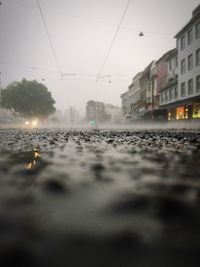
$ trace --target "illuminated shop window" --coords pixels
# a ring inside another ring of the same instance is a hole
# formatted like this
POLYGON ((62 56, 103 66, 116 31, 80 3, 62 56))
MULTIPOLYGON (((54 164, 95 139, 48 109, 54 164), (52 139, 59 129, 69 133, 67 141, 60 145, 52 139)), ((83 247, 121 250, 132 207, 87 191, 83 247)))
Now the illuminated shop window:
POLYGON ((184 106, 179 106, 181 107, 177 107, 176 110, 176 119, 178 120, 185 119, 185 111, 184 106))
POLYGON ((194 103, 193 106, 193 111, 192 118, 200 118, 200 103, 194 103))

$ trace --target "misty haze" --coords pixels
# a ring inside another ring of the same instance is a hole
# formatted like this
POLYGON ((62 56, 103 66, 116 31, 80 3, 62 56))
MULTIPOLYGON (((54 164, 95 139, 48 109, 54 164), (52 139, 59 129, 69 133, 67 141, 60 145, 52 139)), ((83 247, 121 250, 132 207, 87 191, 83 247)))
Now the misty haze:
POLYGON ((200 2, 196 0, 58 0, 0 0, 0 266, 7 267, 67 267, 117 267, 172 267, 199 267, 200 237, 200 105, 200 2))

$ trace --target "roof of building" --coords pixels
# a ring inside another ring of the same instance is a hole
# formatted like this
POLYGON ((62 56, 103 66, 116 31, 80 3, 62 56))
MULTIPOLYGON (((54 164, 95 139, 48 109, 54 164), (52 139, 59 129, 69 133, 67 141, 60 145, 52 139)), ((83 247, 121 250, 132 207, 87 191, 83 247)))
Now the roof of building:
POLYGON ((177 48, 175 48, 167 52, 164 56, 165 60, 169 60, 169 59, 174 57, 177 56, 178 53, 177 48))
POLYGON ((141 74, 140 78, 141 80, 143 76, 144 77, 149 71, 150 73, 150 69, 154 61, 152 61, 144 70, 142 73, 142 76, 141 74))
POLYGON ((90 99, 87 103, 87 105, 100 105, 98 104, 102 105, 103 104, 104 106, 104 103, 102 102, 91 100, 90 99))
POLYGON ((200 3, 194 10, 192 14, 192 17, 190 21, 175 35, 175 38, 178 38, 193 25, 196 21, 200 19, 200 3))
POLYGON ((137 79, 141 79, 140 78, 142 75, 143 71, 139 72, 133 77, 133 80, 137 79))
POLYGON ((157 63, 161 61, 161 60, 165 60, 163 61, 167 60, 167 59, 172 57, 177 54, 177 49, 175 48, 173 49, 168 51, 159 58, 156 62, 157 63))
POLYGON ((125 92, 121 94, 121 98, 126 97, 127 97, 128 93, 128 91, 125 92))
POLYGON ((132 83, 128 86, 129 90, 133 87, 135 82, 138 78, 139 81, 143 73, 142 71, 140 72, 138 72, 132 79, 132 83))

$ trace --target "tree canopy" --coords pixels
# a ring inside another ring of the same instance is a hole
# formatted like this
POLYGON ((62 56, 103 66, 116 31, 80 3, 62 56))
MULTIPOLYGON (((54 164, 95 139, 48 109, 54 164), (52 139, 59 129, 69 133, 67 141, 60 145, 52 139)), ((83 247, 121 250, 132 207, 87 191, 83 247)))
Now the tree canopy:
POLYGON ((26 81, 28 80, 24 79, 20 82, 14 82, 8 85, 2 92, 2 97, 1 101, 2 107, 13 111, 25 117, 44 117, 54 113, 55 109, 54 105, 55 102, 47 88, 43 83, 39 83, 35 80, 31 81, 26 81))

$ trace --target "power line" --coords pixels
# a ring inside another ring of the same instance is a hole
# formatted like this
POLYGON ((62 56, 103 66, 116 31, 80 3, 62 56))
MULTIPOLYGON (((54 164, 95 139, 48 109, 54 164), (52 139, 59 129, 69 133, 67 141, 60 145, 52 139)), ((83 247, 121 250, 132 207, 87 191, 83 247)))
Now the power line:
POLYGON ((37 5, 42 19, 43 23, 47 36, 50 46, 51 49, 56 63, 59 73, 62 79, 62 74, 59 64, 57 56, 54 48, 53 43, 50 36, 48 29, 43 13, 40 5, 39 0, 36 0, 37 5))
MULTIPOLYGON (((50 73, 55 73, 58 71, 54 69, 49 69, 41 67, 29 65, 21 64, 17 63, 3 62, 0 61, 0 65, 4 65, 8 66, 12 68, 21 68, 32 71, 43 71, 44 73, 46 72, 51 74, 49 75, 53 75, 50 73)), ((98 76, 97 74, 87 73, 68 73, 62 72, 63 81, 64 80, 68 79, 72 80, 91 79, 92 79, 98 76), (74 77, 75 77, 75 79, 71 79, 74 77)), ((98 80, 103 79, 109 77, 109 78, 118 77, 118 78, 122 77, 132 76, 132 74, 108 74, 104 75, 101 75, 98 80)))
MULTIPOLYGON (((51 49, 55 60, 55 62, 57 66, 57 68, 59 72, 64 89, 65 87, 65 86, 61 70, 60 68, 58 59, 55 51, 51 37, 45 20, 42 9, 40 5, 39 0, 35 0, 37 4, 42 20, 47 36, 50 46, 51 49)), ((67 100, 70 107, 70 102, 68 98, 67 100)))
POLYGON ((110 46, 104 60, 102 65, 101 67, 98 75, 101 75, 105 66, 107 60, 113 47, 115 41, 119 31, 122 23, 123 21, 129 6, 132 0, 128 0, 126 7, 123 13, 118 26, 113 38, 110 46))
POLYGON ((94 84, 91 90, 92 92, 95 89, 96 85, 97 82, 103 71, 107 61, 112 49, 114 44, 119 31, 125 16, 130 4, 132 0, 128 0, 127 4, 124 11, 123 12, 123 13, 117 28, 112 40, 110 46, 108 50, 108 52, 107 52, 102 65, 99 72, 94 84))

